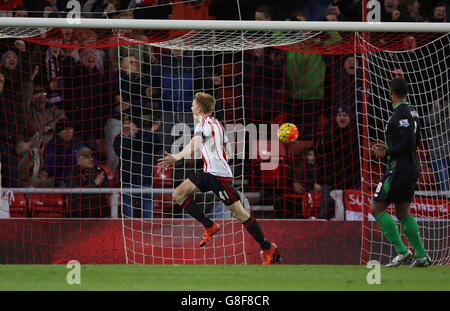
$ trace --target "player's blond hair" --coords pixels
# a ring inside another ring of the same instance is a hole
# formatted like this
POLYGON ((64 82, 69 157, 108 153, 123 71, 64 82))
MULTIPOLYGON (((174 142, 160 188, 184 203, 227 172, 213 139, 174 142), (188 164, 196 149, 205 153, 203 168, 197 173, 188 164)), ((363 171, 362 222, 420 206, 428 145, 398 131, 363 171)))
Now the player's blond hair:
POLYGON ((201 109, 203 113, 207 114, 211 114, 214 111, 216 102, 213 96, 203 92, 197 92, 195 95, 194 99, 197 104, 201 109))

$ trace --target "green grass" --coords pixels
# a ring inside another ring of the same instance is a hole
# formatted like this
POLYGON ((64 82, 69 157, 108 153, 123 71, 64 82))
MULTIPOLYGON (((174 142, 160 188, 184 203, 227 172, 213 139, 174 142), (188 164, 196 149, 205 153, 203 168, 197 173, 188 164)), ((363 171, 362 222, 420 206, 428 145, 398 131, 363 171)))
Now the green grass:
POLYGON ((425 268, 412 269, 406 266, 389 269, 381 267, 381 284, 369 285, 365 279, 370 270, 364 266, 297 265, 282 265, 272 266, 246 265, 81 265, 81 285, 68 285, 66 281, 67 274, 70 270, 64 265, 0 265, 0 290, 41 291, 79 290, 134 291, 255 291, 300 291, 304 290, 313 291, 319 290, 330 291, 367 291, 380 290, 389 291, 393 290, 408 291, 450 291, 450 267, 436 266, 425 268))

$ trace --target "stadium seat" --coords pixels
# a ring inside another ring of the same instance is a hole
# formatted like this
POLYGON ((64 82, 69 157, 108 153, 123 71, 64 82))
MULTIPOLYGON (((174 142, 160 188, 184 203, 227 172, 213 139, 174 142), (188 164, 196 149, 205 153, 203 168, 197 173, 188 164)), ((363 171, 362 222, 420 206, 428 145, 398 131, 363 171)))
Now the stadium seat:
POLYGON ((66 217, 66 204, 64 203, 63 194, 30 194, 29 199, 29 205, 31 217, 50 218, 57 218, 66 217))
POLYGON ((303 195, 302 202, 302 208, 304 218, 317 217, 317 215, 318 217, 321 198, 321 193, 319 192, 308 192, 303 195))
POLYGON ((9 210, 10 216, 11 217, 26 217, 27 211, 28 203, 27 199, 23 193, 15 193, 14 196, 14 200, 10 200, 9 210))
POLYGON ((172 187, 173 177, 173 167, 164 168, 159 166, 155 165, 153 171, 153 187, 172 187))

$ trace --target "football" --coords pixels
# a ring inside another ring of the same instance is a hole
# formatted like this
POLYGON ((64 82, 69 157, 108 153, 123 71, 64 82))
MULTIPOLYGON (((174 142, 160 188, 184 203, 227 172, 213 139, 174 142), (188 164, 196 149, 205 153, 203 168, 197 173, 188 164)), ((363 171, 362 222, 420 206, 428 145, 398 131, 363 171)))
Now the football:
POLYGON ((278 137, 281 142, 286 143, 291 143, 297 140, 299 133, 297 126, 291 123, 284 123, 279 127, 278 132, 278 137))

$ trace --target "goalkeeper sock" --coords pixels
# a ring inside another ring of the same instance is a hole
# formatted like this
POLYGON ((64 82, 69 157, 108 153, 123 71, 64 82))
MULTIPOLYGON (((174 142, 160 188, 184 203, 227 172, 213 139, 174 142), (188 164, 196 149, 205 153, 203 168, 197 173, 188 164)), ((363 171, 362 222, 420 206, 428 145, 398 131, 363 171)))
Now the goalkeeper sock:
POLYGON ((270 248, 271 246, 270 242, 266 240, 256 220, 252 215, 249 219, 242 223, 243 225, 250 234, 260 245, 262 250, 266 250, 270 248))
POLYGON ((417 259, 418 258, 423 258, 427 255, 425 250, 421 239, 418 225, 416 221, 412 215, 409 215, 409 216, 399 221, 402 225, 404 234, 405 234, 408 240, 412 246, 415 250, 417 259))
POLYGON ((205 228, 209 228, 214 225, 213 224, 213 220, 212 222, 203 212, 193 199, 193 197, 188 197, 181 206, 185 211, 195 219, 198 221, 202 223, 205 228))
POLYGON ((398 253, 403 255, 407 253, 407 248, 404 244, 402 240, 396 223, 392 217, 385 211, 381 212, 383 213, 378 214, 375 218, 381 230, 385 236, 394 246, 397 252, 398 253))

